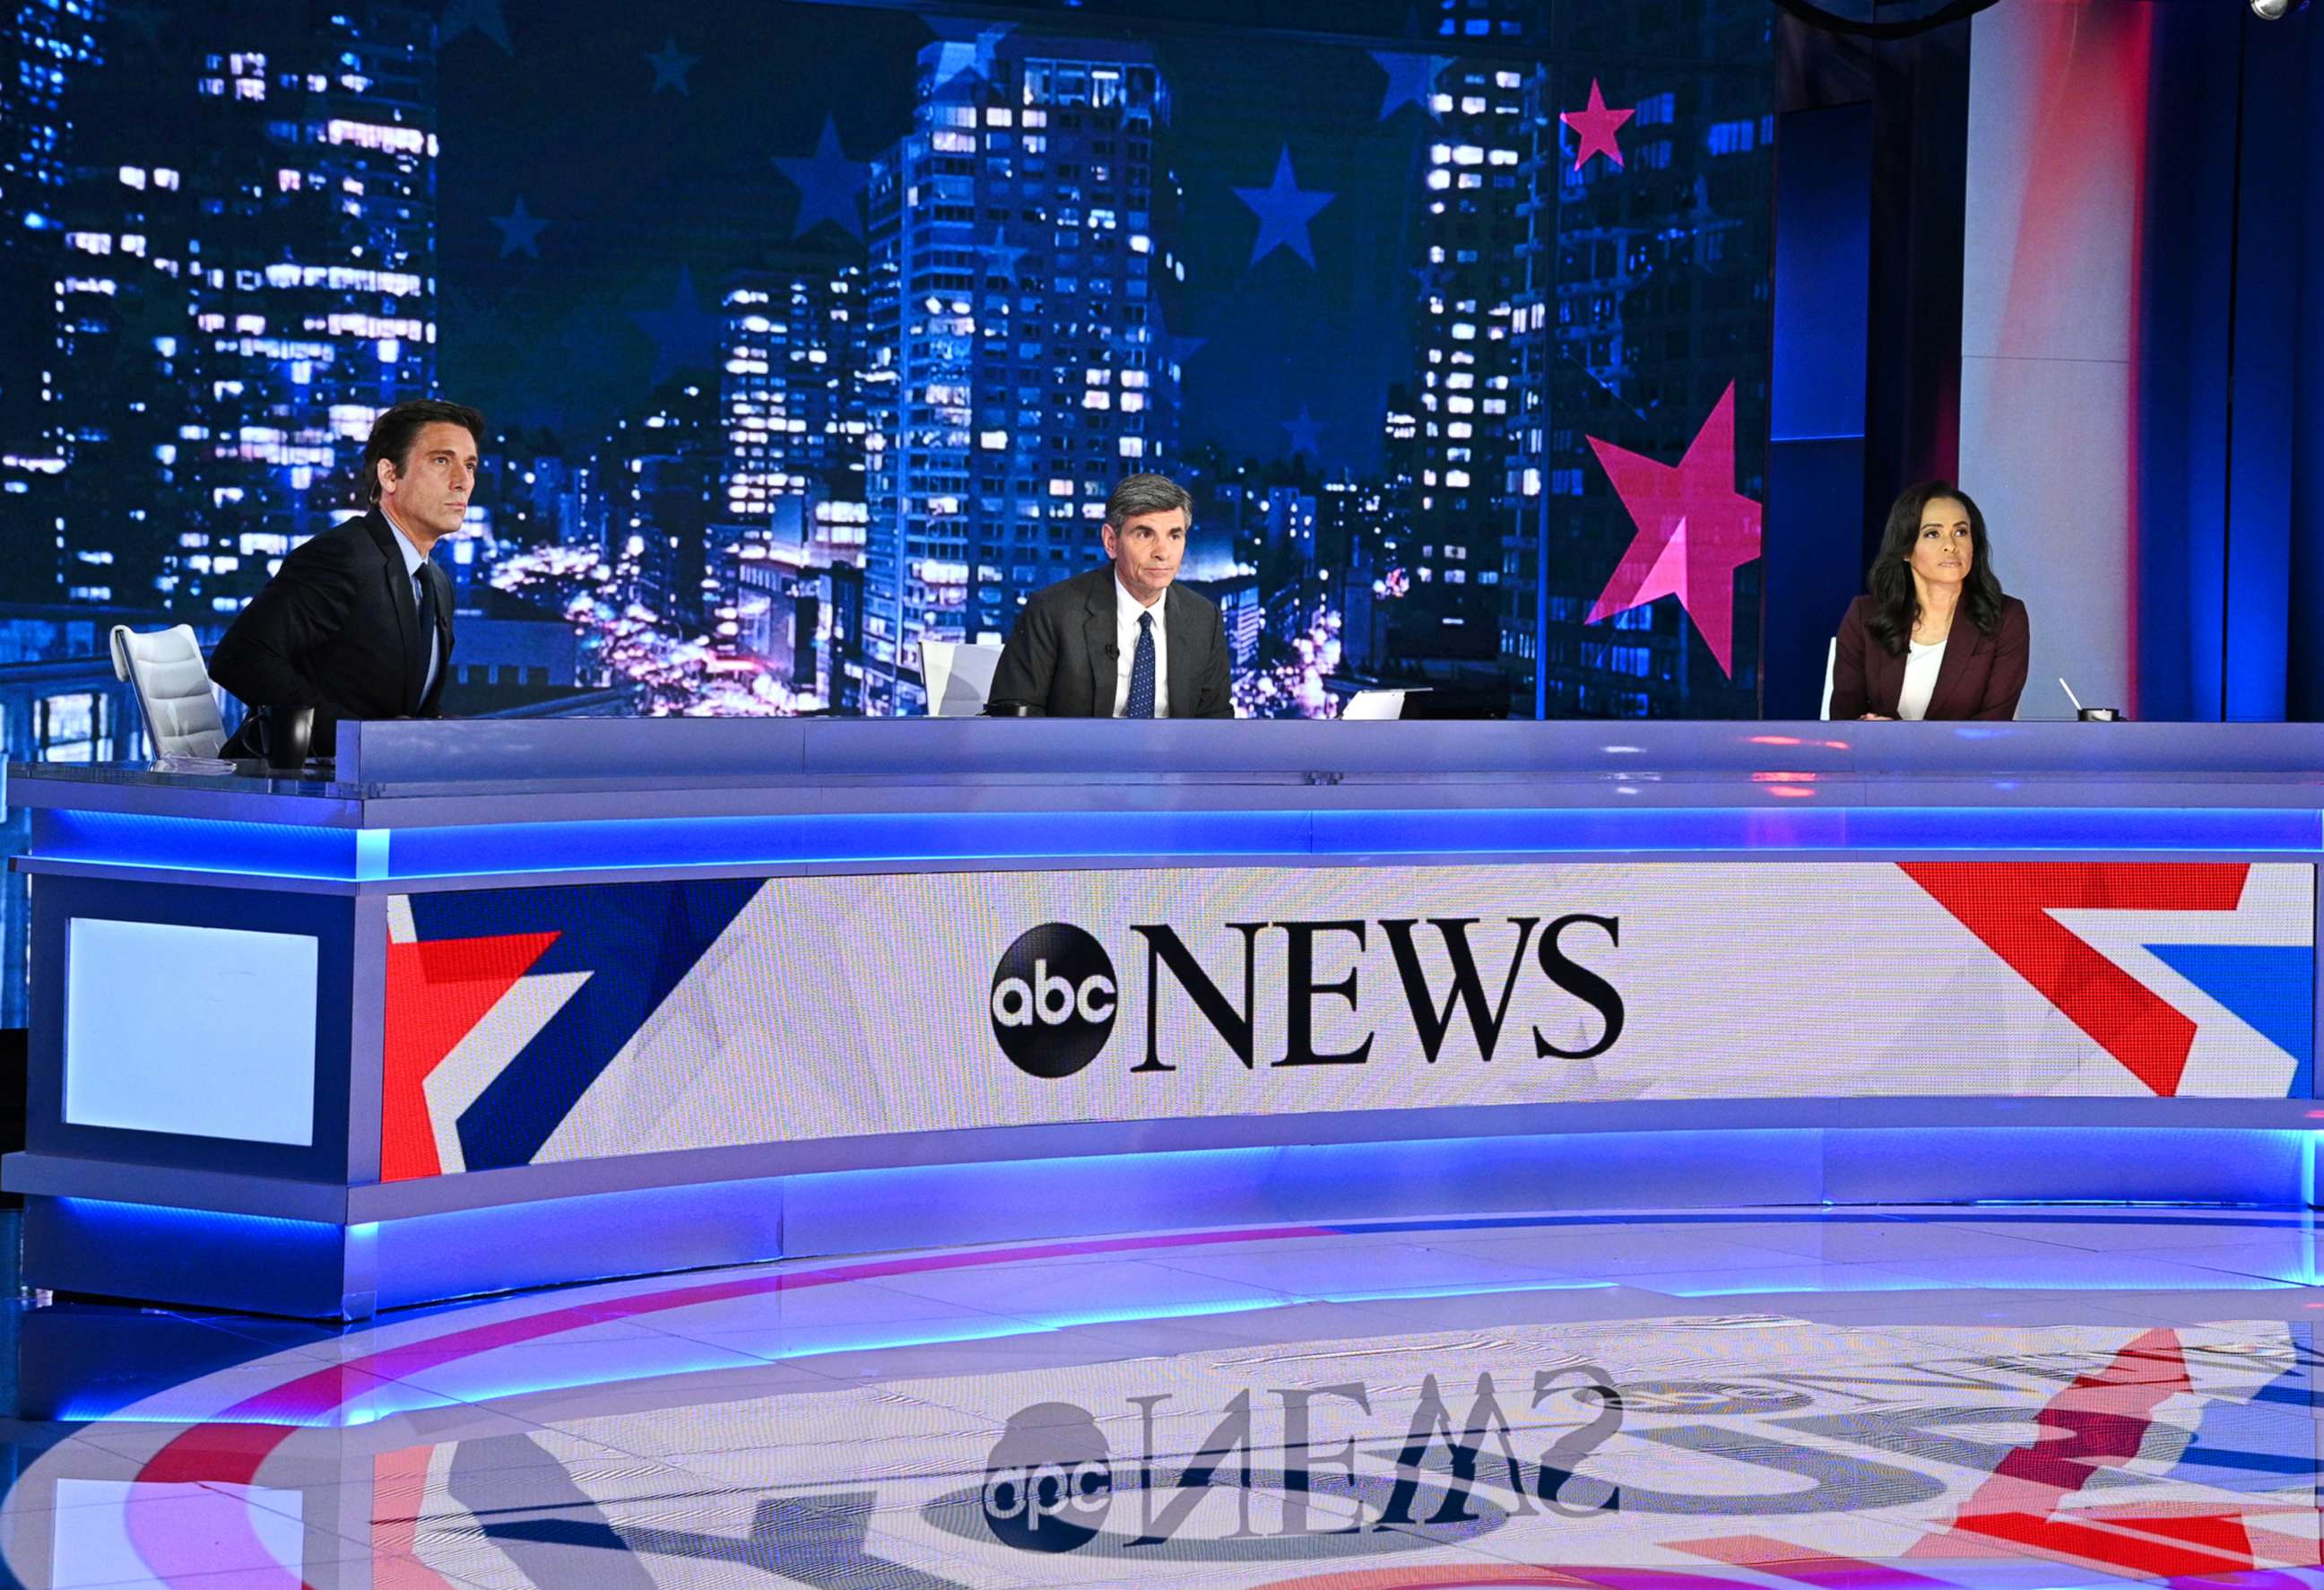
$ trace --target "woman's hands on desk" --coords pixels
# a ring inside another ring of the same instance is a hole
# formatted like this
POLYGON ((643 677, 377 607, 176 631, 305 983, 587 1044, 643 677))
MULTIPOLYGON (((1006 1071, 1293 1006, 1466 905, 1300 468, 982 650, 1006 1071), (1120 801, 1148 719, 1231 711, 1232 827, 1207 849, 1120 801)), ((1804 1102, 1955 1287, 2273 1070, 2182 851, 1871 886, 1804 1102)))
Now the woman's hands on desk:
POLYGON ((1896 721, 1892 717, 1886 715, 1882 715, 1867 712, 1859 716, 1859 721, 1896 721))

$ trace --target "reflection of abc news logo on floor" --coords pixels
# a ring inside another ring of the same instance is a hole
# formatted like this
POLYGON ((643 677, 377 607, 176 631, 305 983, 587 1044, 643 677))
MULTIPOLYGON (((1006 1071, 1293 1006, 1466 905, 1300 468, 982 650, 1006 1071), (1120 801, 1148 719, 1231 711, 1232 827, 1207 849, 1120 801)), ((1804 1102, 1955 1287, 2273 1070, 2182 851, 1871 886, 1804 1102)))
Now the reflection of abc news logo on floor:
MULTIPOLYGON (((1205 964, 1169 924, 1138 924, 1146 1018, 1140 1072, 1174 1070, 1175 1058, 1161 1051, 1159 1012, 1175 989, 1247 1068, 1257 1068, 1256 1035, 1261 1002, 1280 1001, 1286 1048, 1269 1066, 1360 1064, 1369 1059, 1379 1021, 1409 1020, 1428 1061, 1434 1063, 1454 1030, 1464 1025, 1489 1062, 1514 1026, 1528 1031, 1536 1058, 1587 1059, 1614 1047, 1627 1019, 1621 994, 1577 954, 1619 947, 1619 918, 1576 912, 1555 917, 1397 918, 1230 922, 1220 930, 1231 943, 1222 967, 1205 964), (1314 1025, 1321 1012, 1367 1013, 1379 975, 1366 983, 1367 956, 1384 941, 1391 954, 1394 988, 1371 1032, 1351 1049, 1318 1050, 1314 1025), (1600 1029, 1593 1040, 1563 1046, 1534 1023, 1550 1017, 1545 996, 1594 1012, 1600 1029), (1427 948, 1440 949, 1442 965, 1431 968, 1427 948), (1345 971, 1319 975, 1318 961, 1345 971)), ((1092 1063, 1111 1038, 1123 992, 1113 961, 1101 941, 1078 926, 1049 921, 1022 933, 1005 951, 993 973, 989 1012, 1003 1054, 1028 1074, 1050 1080, 1070 1077, 1092 1063)))
POLYGON ((1071 1403, 1051 1402, 1028 1407, 1012 1417, 989 1459, 982 1502, 986 1525, 997 1540, 1016 1549, 1055 1553, 1074 1550, 1087 1543, 1102 1525, 1112 1502, 1112 1478, 1107 1441, 1087 1411, 1071 1403))
POLYGON ((1452 1539, 1537 1511, 1582 1520, 1622 1511, 1621 1486, 1582 1471, 1583 1462, 1624 1428, 1623 1392, 1600 1367, 1574 1364, 1532 1373, 1530 1388, 1497 1386, 1489 1370, 1477 1374, 1464 1416, 1457 1380, 1425 1373, 1410 1406, 1373 1431, 1378 1440, 1349 1439, 1349 1421, 1370 1422, 1376 1400, 1363 1382, 1240 1391, 1213 1412, 1195 1448, 1167 1458, 1157 1451, 1157 1419, 1176 1419, 1171 1391, 1127 1398, 1138 1413, 1139 1448, 1116 1469, 1104 1429, 1086 1409, 1067 1401, 1038 1402, 1013 1414, 990 1455, 976 1505, 985 1531, 1013 1549, 1056 1555, 1093 1546, 1133 1552, 1176 1541, 1199 1556, 1258 1558, 1272 1544, 1366 1534, 1399 1551, 1450 1528, 1452 1539), (1253 1529, 1253 1495, 1271 1494, 1278 1527, 1253 1529), (1222 1534, 1218 1508, 1203 1517, 1206 1498, 1237 1491, 1224 1510, 1234 1529, 1222 1534), (1109 1515, 1126 1500, 1130 1515, 1108 1535, 1109 1515), (1518 1448, 1538 1442, 1529 1460, 1518 1448), (1261 1465, 1260 1453, 1282 1465, 1261 1465))

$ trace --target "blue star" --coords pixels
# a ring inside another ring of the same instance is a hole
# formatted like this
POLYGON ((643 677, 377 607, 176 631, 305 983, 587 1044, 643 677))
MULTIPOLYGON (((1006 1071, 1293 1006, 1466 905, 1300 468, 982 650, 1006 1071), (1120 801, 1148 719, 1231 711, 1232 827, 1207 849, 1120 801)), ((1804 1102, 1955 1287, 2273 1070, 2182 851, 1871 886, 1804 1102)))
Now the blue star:
POLYGON ((679 51, 673 34, 667 41, 661 52, 645 56, 656 74, 650 93, 658 94, 666 88, 673 88, 682 96, 691 97, 686 75, 701 59, 679 51))
POLYGON ((964 74, 972 74, 990 81, 995 44, 1016 26, 1013 23, 985 24, 957 18, 925 15, 920 19, 939 41, 938 56, 931 88, 940 91, 964 74))
POLYGON ((980 245, 979 251, 987 262, 986 274, 1003 277, 1012 284, 1019 282, 1022 260, 1030 251, 1028 247, 1010 245, 1002 236, 980 245))
POLYGON ((1450 62, 1443 57, 1381 51, 1369 52, 1388 78, 1378 117, 1384 121, 1406 104, 1416 104, 1434 118, 1436 115, 1432 103, 1437 74, 1450 62))
POLYGON ((503 10, 503 0, 447 0, 439 20, 438 48, 472 28, 495 42, 505 53, 513 54, 503 10))
POLYGON ((657 384, 680 369, 715 367, 726 325, 723 316, 701 308, 689 268, 681 267, 669 307, 660 310, 631 312, 631 319, 657 343, 657 355, 649 384, 657 384))
POLYGON ((1320 462, 1320 433, 1329 426, 1313 419, 1306 405, 1303 404, 1299 416, 1296 420, 1280 422, 1288 433, 1291 455, 1295 458, 1303 453, 1320 462))
POLYGON ((492 224, 502 231, 501 258, 521 252, 536 259, 540 258, 537 245, 538 236, 551 223, 529 214, 521 194, 516 199, 511 212, 506 216, 490 218, 492 224))
POLYGON ((865 236, 858 200, 871 180, 869 163, 847 159, 842 150, 834 118, 827 116, 816 150, 811 157, 770 157, 785 177, 800 190, 801 200, 791 236, 800 238, 827 220, 860 241, 865 236))
POLYGON ((1313 268, 1314 264, 1307 223, 1336 197, 1334 193, 1298 189, 1287 144, 1282 147, 1273 184, 1264 189, 1236 188, 1235 194, 1258 215, 1260 223, 1250 257, 1250 265, 1254 266, 1277 247, 1288 247, 1313 268))

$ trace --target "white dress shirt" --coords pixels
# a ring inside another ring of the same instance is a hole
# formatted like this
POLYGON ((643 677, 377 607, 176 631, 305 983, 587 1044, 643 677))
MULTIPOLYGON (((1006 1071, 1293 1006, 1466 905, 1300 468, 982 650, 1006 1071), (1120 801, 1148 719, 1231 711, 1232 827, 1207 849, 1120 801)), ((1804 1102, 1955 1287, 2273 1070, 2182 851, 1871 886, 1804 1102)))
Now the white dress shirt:
POLYGON ((1155 659, 1155 691, 1154 716, 1158 718, 1168 716, 1168 701, 1165 609, 1169 595, 1167 588, 1150 608, 1143 606, 1123 584, 1117 570, 1115 579, 1117 593, 1117 687, 1111 716, 1119 717, 1125 716, 1139 633, 1139 616, 1148 612, 1153 615, 1152 635, 1155 659))
POLYGON ((1930 643, 1909 642, 1909 652, 1900 691, 1897 716, 1902 720, 1923 720, 1940 673, 1947 640, 1930 643))
MULTIPOLYGON (((382 506, 381 513, 395 532, 394 541, 404 563, 407 575, 406 587, 412 602, 415 620, 419 611, 420 569, 429 561, 382 506)), ((429 663, 420 699, 425 700, 428 690, 432 689, 440 669, 440 629, 431 625, 429 635, 429 663)))

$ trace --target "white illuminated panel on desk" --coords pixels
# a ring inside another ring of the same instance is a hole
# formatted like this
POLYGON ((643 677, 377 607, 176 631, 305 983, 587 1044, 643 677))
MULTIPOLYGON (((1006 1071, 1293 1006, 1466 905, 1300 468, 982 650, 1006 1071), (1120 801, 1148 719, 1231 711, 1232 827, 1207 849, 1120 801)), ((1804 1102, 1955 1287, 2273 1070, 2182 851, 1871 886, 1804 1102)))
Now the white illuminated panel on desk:
POLYGON ((318 944, 311 936, 77 917, 70 924, 64 1069, 64 1118, 67 1123, 306 1146, 313 1142, 315 1037, 318 944))

